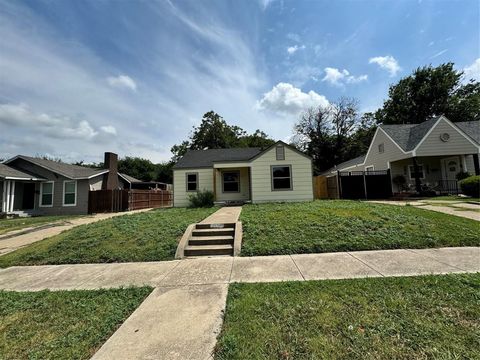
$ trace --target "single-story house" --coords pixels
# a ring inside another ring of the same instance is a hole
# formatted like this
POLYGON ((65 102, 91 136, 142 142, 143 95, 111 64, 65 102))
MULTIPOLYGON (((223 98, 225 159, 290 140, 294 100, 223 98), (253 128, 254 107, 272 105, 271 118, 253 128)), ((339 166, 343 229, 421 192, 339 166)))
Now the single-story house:
POLYGON ((424 187, 441 192, 449 192, 457 187, 457 174, 461 172, 467 172, 472 175, 480 175, 479 155, 480 151, 480 121, 460 122, 453 123, 442 114, 419 124, 381 125, 376 130, 367 154, 340 164, 323 173, 326 177, 333 176, 339 172, 345 172, 390 170, 393 192, 408 191, 420 193, 424 187), (399 185, 395 177, 403 177, 407 184, 399 185))
POLYGON ((132 184, 141 183, 141 181, 127 175, 118 173, 117 166, 118 157, 115 153, 106 152, 103 169, 84 167, 40 158, 18 155, 0 164, 0 192, 1 212, 9 214, 32 215, 87 214, 88 210, 89 191, 94 190, 132 188, 132 184))
POLYGON ((189 195, 194 194, 200 190, 208 190, 214 192, 215 203, 242 202, 260 203, 262 202, 313 201, 312 162, 311 158, 293 147, 281 141, 265 149, 257 148, 238 148, 222 149, 190 150, 173 166, 173 176, 174 206, 179 207, 189 206, 189 195))

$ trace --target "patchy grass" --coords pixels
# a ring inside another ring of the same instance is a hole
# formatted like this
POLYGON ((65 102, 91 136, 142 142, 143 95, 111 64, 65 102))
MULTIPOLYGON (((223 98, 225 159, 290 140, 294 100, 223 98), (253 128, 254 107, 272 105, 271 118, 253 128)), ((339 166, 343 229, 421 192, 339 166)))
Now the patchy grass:
POLYGON ((453 195, 448 195, 444 196, 438 196, 430 198, 427 198, 421 201, 431 201, 429 200, 438 201, 442 201, 446 200, 449 201, 468 202, 480 202, 480 198, 466 197, 459 196, 453 195))
POLYGON ((244 206, 241 215, 243 225, 242 256, 327 252, 406 248, 423 248, 449 246, 480 246, 480 224, 476 221, 410 206, 395 206, 355 201, 329 200, 311 202, 249 205, 244 206))
POLYGON ((215 359, 375 359, 480 359, 480 274, 398 278, 380 278, 326 281, 250 284, 232 284, 229 289, 224 325, 216 347, 215 359))
POLYGON ((149 287, 120 289, 87 291, 72 291, 12 292, 0 291, 0 359, 89 359, 95 352, 121 324, 140 304, 151 291, 149 287))
POLYGON ((183 234, 189 224, 200 221, 216 210, 213 208, 193 209, 172 208, 168 209, 161 209, 135 214, 116 217, 90 224, 80 226, 0 257, 0 267, 19 265, 92 263, 133 262, 169 260, 174 258, 178 240, 183 234))
POLYGON ((1 235, 14 230, 18 230, 31 227, 36 227, 50 223, 68 220, 80 216, 39 216, 37 217, 28 217, 5 219, 0 219, 0 235, 1 235))

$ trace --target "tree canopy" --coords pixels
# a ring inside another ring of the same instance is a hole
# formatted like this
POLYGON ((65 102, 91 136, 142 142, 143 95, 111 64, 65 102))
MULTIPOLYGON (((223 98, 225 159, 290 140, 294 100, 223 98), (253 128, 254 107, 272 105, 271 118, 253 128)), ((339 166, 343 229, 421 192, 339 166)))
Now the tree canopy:
POLYGON ((267 134, 257 129, 253 134, 249 134, 241 128, 234 125, 230 125, 219 115, 213 111, 209 111, 203 116, 201 124, 197 127, 193 127, 193 130, 188 139, 179 144, 173 146, 171 149, 173 155, 172 160, 175 161, 185 154, 188 149, 194 150, 209 149, 244 147, 267 147, 275 143, 274 139, 269 138, 267 134))
POLYGON ((465 79, 462 71, 454 70, 454 63, 446 63, 435 67, 431 65, 417 68, 412 74, 402 79, 396 84, 390 86, 387 99, 381 108, 373 114, 378 123, 391 124, 421 123, 431 117, 443 114, 452 121, 471 121, 480 119, 480 82, 470 79, 465 79))

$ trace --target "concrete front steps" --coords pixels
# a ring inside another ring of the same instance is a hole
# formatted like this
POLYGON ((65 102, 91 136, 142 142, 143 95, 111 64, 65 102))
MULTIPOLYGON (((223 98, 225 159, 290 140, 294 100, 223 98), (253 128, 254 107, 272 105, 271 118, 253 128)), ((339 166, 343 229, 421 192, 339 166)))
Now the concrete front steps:
POLYGON ((235 242, 241 241, 241 223, 237 222, 236 223, 214 224, 206 224, 202 223, 190 225, 179 244, 177 251, 176 258, 207 256, 235 256, 235 242))

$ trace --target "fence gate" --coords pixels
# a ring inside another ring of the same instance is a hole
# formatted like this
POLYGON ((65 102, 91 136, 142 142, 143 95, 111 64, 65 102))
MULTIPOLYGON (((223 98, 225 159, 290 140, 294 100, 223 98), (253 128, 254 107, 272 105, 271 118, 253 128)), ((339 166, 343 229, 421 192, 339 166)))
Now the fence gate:
POLYGON ((340 188, 340 197, 344 199, 384 199, 392 197, 391 178, 389 169, 384 171, 363 171, 341 172, 338 173, 340 188))

